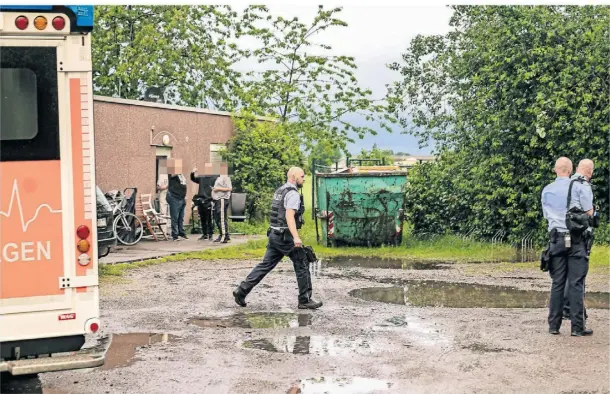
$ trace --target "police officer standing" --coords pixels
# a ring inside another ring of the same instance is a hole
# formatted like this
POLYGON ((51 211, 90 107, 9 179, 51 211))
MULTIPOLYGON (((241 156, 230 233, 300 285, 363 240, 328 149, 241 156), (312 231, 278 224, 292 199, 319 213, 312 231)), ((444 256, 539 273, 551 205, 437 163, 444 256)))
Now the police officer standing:
POLYGON ((570 303, 571 335, 576 336, 592 335, 593 331, 585 327, 584 308, 584 283, 589 264, 586 237, 579 222, 588 221, 593 214, 593 200, 591 186, 589 182, 593 173, 593 161, 586 159, 581 161, 577 169, 577 173, 582 176, 577 179, 569 179, 573 167, 571 161, 565 157, 560 157, 555 163, 556 180, 544 188, 541 197, 543 213, 548 222, 548 227, 550 238, 550 265, 549 270, 552 281, 548 321, 550 334, 558 335, 562 320, 562 312, 564 304, 564 289, 568 280, 568 298, 570 303))
POLYGON ((263 261, 253 268, 245 280, 232 292, 236 303, 243 307, 247 306, 245 298, 252 290, 281 260, 284 256, 288 256, 293 263, 299 289, 298 304, 298 309, 316 309, 322 306, 322 302, 317 302, 312 299, 312 285, 309 264, 298 233, 304 212, 298 190, 303 185, 305 176, 304 171, 297 167, 292 167, 287 173, 287 183, 280 187, 274 194, 271 210, 267 249, 263 261))

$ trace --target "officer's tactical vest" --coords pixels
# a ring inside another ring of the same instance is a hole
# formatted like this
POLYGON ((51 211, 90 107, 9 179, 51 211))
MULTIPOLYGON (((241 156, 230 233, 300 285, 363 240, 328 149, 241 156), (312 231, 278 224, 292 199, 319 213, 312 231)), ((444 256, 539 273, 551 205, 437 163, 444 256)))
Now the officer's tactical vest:
MULTIPOLYGON (((286 210, 284 206, 284 200, 289 191, 293 190, 298 191, 296 186, 291 184, 286 184, 275 191, 273 198, 270 216, 270 227, 287 228, 286 215, 286 210)), ((295 214, 295 221, 297 225, 297 229, 301 228, 302 221, 300 218, 304 212, 304 207, 301 202, 299 209, 295 214)))

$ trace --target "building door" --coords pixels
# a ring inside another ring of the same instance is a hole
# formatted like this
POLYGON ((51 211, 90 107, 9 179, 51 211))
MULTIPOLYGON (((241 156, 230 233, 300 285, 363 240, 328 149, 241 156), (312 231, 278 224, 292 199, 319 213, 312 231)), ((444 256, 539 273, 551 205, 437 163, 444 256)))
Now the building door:
MULTIPOLYGON (((166 200, 167 190, 159 190, 157 186, 167 182, 167 162, 171 155, 171 147, 164 147, 156 146, 155 177, 155 186, 154 190, 156 190, 155 207, 156 210, 163 215, 169 215, 169 208, 166 200)), ((169 220, 165 230, 167 234, 169 231, 169 220)))

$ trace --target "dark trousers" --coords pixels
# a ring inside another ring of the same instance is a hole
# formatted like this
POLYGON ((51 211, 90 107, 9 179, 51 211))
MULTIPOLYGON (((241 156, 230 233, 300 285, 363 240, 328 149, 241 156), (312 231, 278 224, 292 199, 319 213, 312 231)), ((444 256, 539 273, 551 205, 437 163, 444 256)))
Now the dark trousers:
POLYGON ((221 242, 229 239, 228 220, 227 216, 228 206, 228 200, 224 199, 214 200, 214 218, 218 228, 220 234, 219 238, 221 242))
POLYGON ((549 305, 549 314, 548 321, 550 329, 559 329, 561 325, 564 305, 564 293, 566 286, 566 282, 568 282, 568 298, 570 306, 570 317, 572 325, 572 331, 578 332, 584 330, 585 326, 584 307, 584 282, 588 271, 589 263, 584 242, 572 243, 571 249, 566 249, 564 240, 562 236, 558 236, 551 240, 551 245, 550 249, 551 255, 550 267, 549 272, 552 279, 551 295, 549 305))
POLYGON ((277 234, 272 231, 269 235, 267 250, 262 262, 255 266, 244 281, 240 285, 238 290, 243 296, 247 296, 252 290, 270 271, 274 269, 284 256, 288 256, 292 261, 295 272, 299 290, 299 294, 298 299, 299 303, 306 303, 310 300, 312 293, 312 284, 308 261, 302 248, 295 248, 292 238, 289 235, 285 241, 282 235, 277 234))
MULTIPOLYGON (((564 292, 564 306, 563 313, 564 317, 569 317, 570 313, 569 294, 568 295, 569 285, 569 281, 570 280, 566 281, 566 284, 564 292)), ((584 311, 585 321, 588 317, 586 309, 586 308, 584 308, 584 311)), ((584 284, 583 283, 585 295, 586 293, 586 284, 584 284)))
POLYGON ((212 203, 212 200, 200 200, 197 204, 197 209, 199 213, 201 225, 202 235, 207 235, 211 237, 213 233, 212 203))
POLYGON ((179 235, 180 236, 186 236, 184 228, 184 214, 186 203, 185 198, 178 198, 167 192, 166 200, 169 206, 171 223, 171 234, 173 239, 177 239, 179 235))

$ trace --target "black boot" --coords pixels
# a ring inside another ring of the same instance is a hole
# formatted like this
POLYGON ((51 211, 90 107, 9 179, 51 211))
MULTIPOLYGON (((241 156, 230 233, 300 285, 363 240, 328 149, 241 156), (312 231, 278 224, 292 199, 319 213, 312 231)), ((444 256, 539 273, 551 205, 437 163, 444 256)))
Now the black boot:
POLYGON ((311 299, 308 302, 304 303, 299 303, 298 308, 299 309, 316 309, 320 308, 323 304, 320 300, 320 302, 318 302, 311 299))
POLYGON ((245 302, 246 295, 243 294, 240 287, 239 287, 233 291, 233 293, 234 299, 237 304, 242 307, 246 307, 247 305, 246 300, 245 302))
POLYGON ((581 337, 584 336, 589 336, 593 334, 593 331, 594 330, 585 328, 584 330, 580 331, 573 331, 571 332, 571 336, 581 337))

